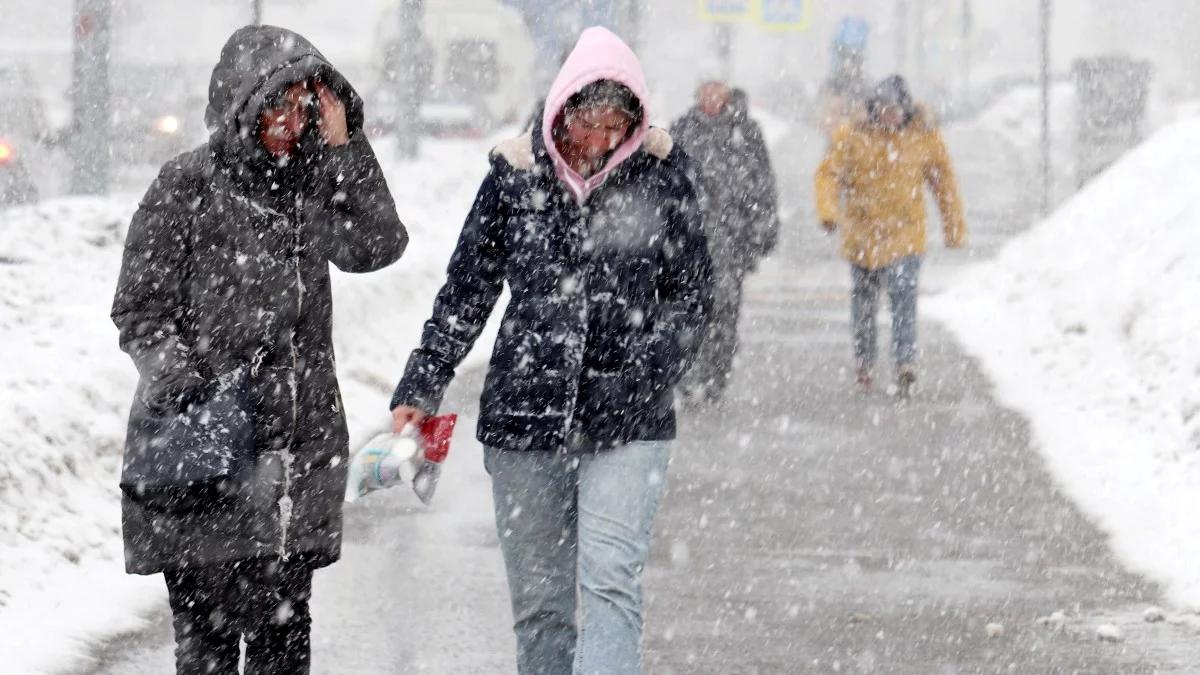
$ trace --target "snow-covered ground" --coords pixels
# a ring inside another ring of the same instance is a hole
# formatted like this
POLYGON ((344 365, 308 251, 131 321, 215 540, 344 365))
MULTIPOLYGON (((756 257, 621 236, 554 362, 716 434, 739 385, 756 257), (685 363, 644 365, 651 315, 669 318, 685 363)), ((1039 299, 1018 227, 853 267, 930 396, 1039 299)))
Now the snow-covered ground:
POLYGON ((116 331, 106 317, 120 259, 122 234, 136 199, 92 200, 54 201, 35 208, 20 208, 0 214, 0 259, 0 341, 4 346, 5 365, 0 370, 0 458, 0 650, 12 672, 41 672, 50 659, 69 658, 82 647, 77 638, 101 630, 127 631, 137 625, 126 607, 136 607, 149 593, 147 579, 110 574, 111 569, 120 570, 119 501, 116 486, 125 413, 135 377, 132 366, 116 348, 116 331), (116 579, 115 583, 94 584, 96 578, 116 579))
MULTIPOLYGON (((1041 99, 1040 86, 1029 84, 1014 87, 985 108, 974 118, 961 125, 976 139, 989 144, 989 137, 1003 138, 1011 147, 1001 153, 1014 152, 1024 165, 1025 191, 1032 196, 1040 193, 1041 131, 1041 99)), ((1057 80, 1051 85, 1049 110, 1051 189, 1051 203, 1057 205, 1070 197, 1078 188, 1079 150, 1077 137, 1079 132, 1078 99, 1074 82, 1057 80)), ((1152 86, 1142 125, 1143 133, 1147 135, 1168 124, 1193 116, 1199 103, 1195 101, 1169 99, 1161 88, 1152 86)), ((1000 161, 1008 161, 1009 157, 1001 156, 1000 161)))
MULTIPOLYGON (((120 537, 118 476, 121 443, 136 371, 118 347, 116 331, 108 317, 126 227, 139 195, 125 195, 106 199, 68 199, 0 212, 0 325, 5 362, 0 373, 0 507, 0 654, 5 654, 4 672, 37 673, 70 667, 95 640, 138 629, 143 613, 166 600, 160 578, 124 576, 120 537)), ((428 141, 416 163, 400 163, 389 141, 376 144, 401 216, 412 236, 406 258, 388 270, 366 275, 335 274, 335 333, 343 391, 355 443, 387 422, 386 403, 409 351, 414 346, 475 191, 487 169, 486 151, 497 139, 464 141, 428 141)))
POLYGON ((1003 402, 1027 416, 1049 468, 1073 500, 1111 535, 1112 548, 1133 569, 1163 584, 1169 597, 1183 608, 1200 608, 1200 377, 1200 352, 1195 345, 1200 329, 1200 191, 1200 117, 1167 126, 1063 205, 1055 214, 1006 246, 995 259, 967 270, 945 293, 927 300, 928 313, 948 325, 985 366, 1003 402))
MULTIPOLYGON (((985 109, 967 125, 974 134, 993 135, 1006 140, 1024 164, 1025 190, 1031 195, 1040 193, 1041 130, 1040 89, 1032 84, 1014 88, 985 109)), ((1051 90, 1049 117, 1050 129, 1051 195, 1053 203, 1058 203, 1072 193, 1076 186, 1075 136, 1077 132, 1075 87, 1069 83, 1055 83, 1051 90)))

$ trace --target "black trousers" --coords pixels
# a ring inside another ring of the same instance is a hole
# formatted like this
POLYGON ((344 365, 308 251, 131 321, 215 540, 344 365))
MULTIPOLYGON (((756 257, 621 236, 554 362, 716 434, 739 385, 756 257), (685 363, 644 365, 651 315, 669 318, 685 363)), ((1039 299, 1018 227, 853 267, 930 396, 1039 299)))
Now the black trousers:
POLYGON ((309 610, 313 569, 308 563, 280 561, 276 559, 256 559, 203 567, 164 572, 173 617, 177 675, 237 675, 241 639, 246 641, 246 675, 304 675, 309 673, 311 620, 309 610))

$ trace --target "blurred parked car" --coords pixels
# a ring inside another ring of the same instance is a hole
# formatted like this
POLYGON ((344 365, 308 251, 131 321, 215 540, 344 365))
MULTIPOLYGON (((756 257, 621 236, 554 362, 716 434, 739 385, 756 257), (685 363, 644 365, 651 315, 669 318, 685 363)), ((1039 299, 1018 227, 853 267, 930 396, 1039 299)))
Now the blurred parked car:
POLYGON ((30 164, 39 161, 43 144, 47 143, 50 135, 45 109, 37 87, 28 68, 18 64, 0 64, 0 87, 4 94, 0 99, 0 204, 5 205, 28 203, 38 200, 38 189, 31 175, 30 164))
POLYGON ((109 74, 112 98, 112 150, 114 160, 127 163, 159 164, 203 142, 207 134, 203 118, 206 101, 204 90, 207 83, 201 75, 179 65, 122 64, 113 66, 109 74))
POLYGON ((533 47, 520 12, 496 0, 440 0, 436 3, 426 3, 422 24, 422 42, 415 57, 418 67, 410 61, 397 62, 393 55, 413 51, 397 49, 399 34, 399 17, 394 7, 384 11, 377 25, 376 48, 381 57, 381 84, 371 94, 371 109, 380 119, 380 127, 388 127, 389 113, 398 109, 396 79, 402 76, 418 77, 422 96, 419 125, 423 133, 435 136, 480 136, 500 126, 518 122, 528 115, 535 102, 531 75, 534 61, 533 47))

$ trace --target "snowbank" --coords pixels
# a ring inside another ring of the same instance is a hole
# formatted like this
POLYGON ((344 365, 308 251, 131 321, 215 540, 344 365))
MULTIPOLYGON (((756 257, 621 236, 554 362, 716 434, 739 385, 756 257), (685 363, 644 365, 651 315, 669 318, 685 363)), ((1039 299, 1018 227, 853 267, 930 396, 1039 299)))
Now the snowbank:
MULTIPOLYGON (((1033 85, 1024 85, 1014 88, 982 111, 970 126, 975 132, 987 132, 1007 139, 1025 163, 1026 189, 1031 195, 1040 192, 1041 135, 1040 88, 1033 85)), ((1052 176, 1052 196, 1055 204, 1074 192, 1076 181, 1075 139, 1077 132, 1075 87, 1069 83, 1053 83, 1051 90, 1049 117, 1050 127, 1050 156, 1052 176)))
POLYGON ((1084 189, 1047 220, 1005 247, 995 260, 967 270, 948 292, 929 299, 928 312, 948 325, 980 360, 996 385, 1000 400, 1026 415, 1051 471, 1074 501, 1110 534, 1113 549, 1127 565, 1161 583, 1174 603, 1200 608, 1200 444, 1200 351, 1194 346, 1200 327, 1200 191, 1200 117, 1165 128, 1084 189))
POLYGON ((137 628, 129 608, 140 608, 154 594, 146 580, 122 574, 116 477, 119 472, 119 451, 134 373, 125 356, 116 349, 116 332, 107 316, 121 255, 122 233, 133 210, 130 201, 73 199, 0 213, 0 304, 0 341, 4 346, 5 365, 0 370, 0 546, 0 651, 10 672, 43 672, 49 663, 68 661, 84 653, 81 637, 96 631, 122 631, 137 628))
MULTIPOLYGON (((116 330, 108 318, 126 227, 138 199, 135 195, 109 199, 69 199, 0 213, 0 334, 6 362, 0 373, 0 497, 0 648, 6 672, 35 673, 65 669, 85 658, 87 646, 95 640, 138 629, 140 615, 166 600, 159 577, 130 577, 123 573, 117 484, 121 443, 136 371, 118 347, 116 330)), ((418 162, 400 164, 389 142, 376 145, 403 220, 413 239, 404 261, 384 271, 367 275, 335 274, 335 338, 352 436, 358 440, 386 421, 386 404, 409 351, 416 342, 475 191, 487 169, 486 153, 491 141, 430 141, 418 162)))
MULTIPOLYGON (((977 121, 979 126, 1008 135, 1013 142, 1032 152, 1037 150, 1040 142, 1041 126, 1040 108, 1041 102, 1040 88, 1034 85, 1024 85, 1015 87, 979 113, 977 121)), ((1075 133, 1076 98, 1074 84, 1060 82, 1052 85, 1050 93, 1050 124, 1054 151, 1064 153, 1070 152, 1075 133)))

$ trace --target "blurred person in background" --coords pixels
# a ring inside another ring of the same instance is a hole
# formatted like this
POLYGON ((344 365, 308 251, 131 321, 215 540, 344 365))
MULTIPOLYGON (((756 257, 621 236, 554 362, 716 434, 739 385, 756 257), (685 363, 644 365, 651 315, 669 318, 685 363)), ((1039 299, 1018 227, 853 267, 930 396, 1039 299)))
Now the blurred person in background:
POLYGON ((886 284, 892 311, 892 351, 898 395, 906 398, 916 381, 917 300, 919 272, 926 245, 925 185, 933 192, 942 220, 946 247, 959 248, 966 246, 966 223, 956 178, 940 132, 924 110, 914 103, 904 79, 896 74, 878 83, 867 103, 867 119, 843 125, 835 133, 830 147, 815 175, 817 210, 821 226, 827 233, 842 232, 841 254, 851 265, 853 284, 851 306, 857 386, 866 393, 873 387, 876 352, 876 319, 880 289, 886 284))
POLYGON ((838 128, 844 124, 861 122, 866 117, 866 104, 869 88, 865 75, 865 64, 869 27, 865 20, 857 17, 845 17, 841 21, 831 47, 830 57, 831 67, 830 74, 821 85, 816 114, 818 127, 827 138, 831 138, 838 128))
POLYGON ((111 316, 140 376, 131 412, 122 475, 123 533, 127 571, 138 574, 163 573, 174 618, 177 674, 237 673, 243 638, 247 673, 307 674, 310 657, 309 601, 313 571, 340 558, 348 437, 334 365, 329 262, 348 272, 369 272, 399 259, 408 241, 379 165, 364 135, 362 101, 344 77, 303 37, 285 29, 253 25, 233 33, 212 73, 206 119, 211 134, 207 144, 167 162, 141 201, 129 228, 111 316))
POLYGON ((673 389, 691 362, 704 331, 711 292, 709 262, 697 199, 682 166, 685 159, 666 131, 649 128, 648 93, 641 64, 629 47, 605 28, 586 29, 555 80, 532 130, 501 144, 491 153, 491 166, 468 216, 431 316, 392 399, 395 432, 438 412, 447 385, 484 327, 506 283, 511 294, 484 384, 477 434, 492 483, 497 530, 508 575, 520 673, 642 673, 643 616, 642 576, 676 431, 673 389))
POLYGON ((778 234, 777 189, 767 147, 760 127, 749 115, 749 106, 745 93, 719 81, 706 81, 697 88, 695 105, 671 126, 671 135, 690 158, 691 175, 699 196, 713 270, 714 298, 711 322, 696 362, 685 378, 683 393, 692 402, 714 402, 721 399, 730 378, 738 345, 738 325, 744 279, 760 260, 773 250, 778 234))

